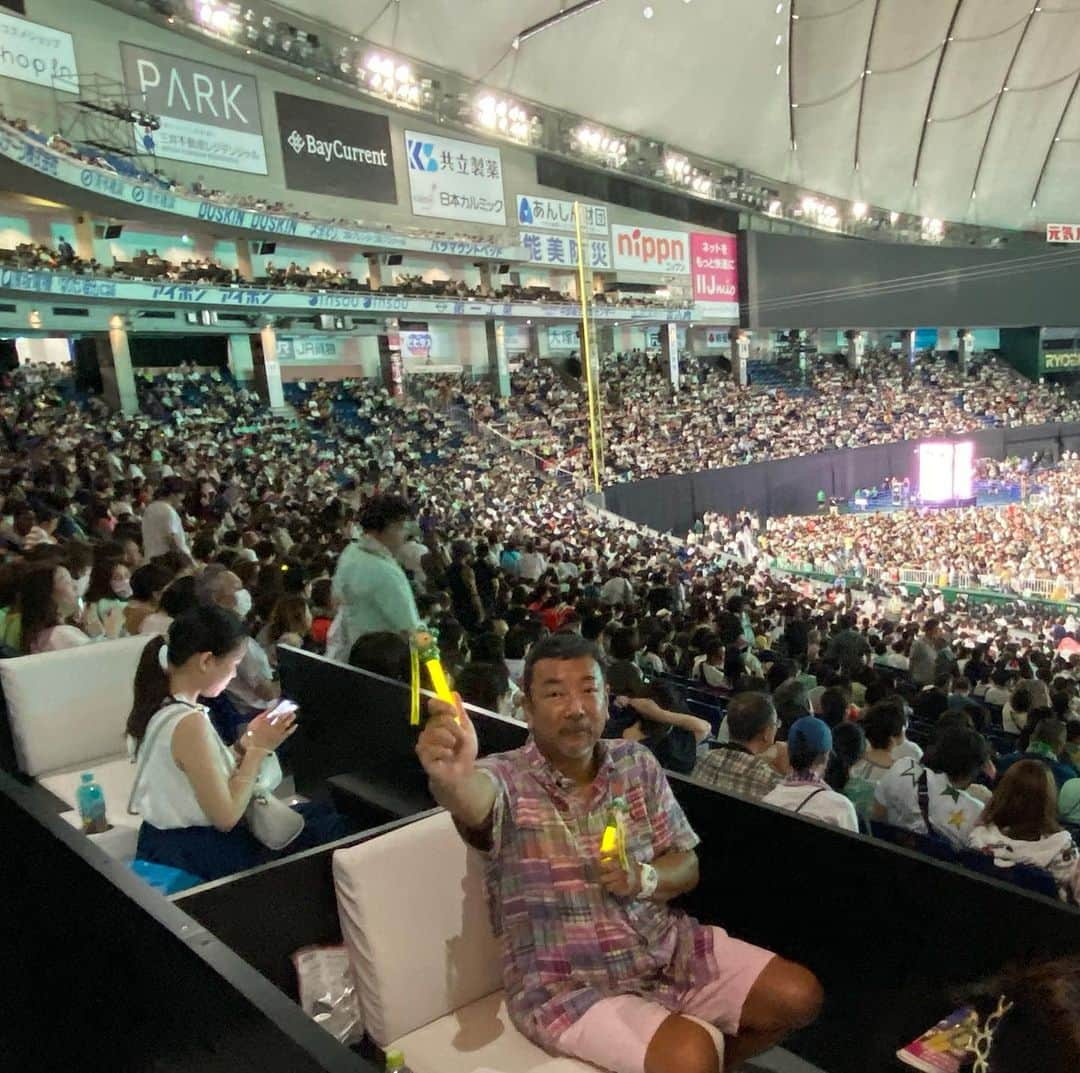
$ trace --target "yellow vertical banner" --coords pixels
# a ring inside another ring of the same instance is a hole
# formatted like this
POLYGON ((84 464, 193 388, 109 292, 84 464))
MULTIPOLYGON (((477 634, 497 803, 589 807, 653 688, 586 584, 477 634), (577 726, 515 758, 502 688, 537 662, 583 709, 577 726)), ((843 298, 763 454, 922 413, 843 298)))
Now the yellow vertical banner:
POLYGON ((574 201, 574 218, 577 250, 578 296, 581 309, 581 333, 582 354, 587 386, 590 456, 594 491, 600 493, 603 462, 602 427, 600 400, 600 388, 598 372, 599 354, 594 365, 594 344, 589 308, 591 301, 591 270, 586 263, 586 251, 581 220, 582 208, 580 202, 574 201))

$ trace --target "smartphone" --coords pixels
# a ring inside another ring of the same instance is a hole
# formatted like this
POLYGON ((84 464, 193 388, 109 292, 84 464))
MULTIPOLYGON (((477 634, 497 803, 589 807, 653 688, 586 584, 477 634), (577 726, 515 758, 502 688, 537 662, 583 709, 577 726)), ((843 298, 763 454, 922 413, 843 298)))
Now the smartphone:
POLYGON ((270 723, 275 724, 288 715, 294 712, 298 709, 298 705, 294 701, 287 699, 282 699, 276 706, 267 713, 267 718, 270 723))

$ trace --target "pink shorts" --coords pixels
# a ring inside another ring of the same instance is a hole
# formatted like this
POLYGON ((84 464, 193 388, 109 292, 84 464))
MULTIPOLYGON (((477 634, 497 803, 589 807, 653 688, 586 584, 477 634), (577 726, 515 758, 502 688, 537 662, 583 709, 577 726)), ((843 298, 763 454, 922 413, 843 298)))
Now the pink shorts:
POLYGON ((731 937, 721 928, 713 927, 713 953, 709 966, 710 978, 704 983, 685 991, 677 1008, 671 1009, 635 995, 622 995, 600 1000, 558 1038, 558 1049, 566 1055, 584 1060, 614 1073, 644 1073, 644 1062, 648 1045, 663 1022, 674 1013, 698 1022, 713 1035, 723 1069, 723 1035, 735 1035, 739 1028, 743 1006, 752 987, 774 954, 767 950, 731 937))

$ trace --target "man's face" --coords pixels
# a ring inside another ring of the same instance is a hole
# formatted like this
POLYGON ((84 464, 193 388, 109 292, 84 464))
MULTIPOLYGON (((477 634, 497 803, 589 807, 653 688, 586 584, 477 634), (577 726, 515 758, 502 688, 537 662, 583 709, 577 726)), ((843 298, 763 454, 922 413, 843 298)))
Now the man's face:
POLYGON ((389 525, 374 536, 393 553, 397 553, 405 544, 407 522, 403 520, 389 525))
POLYGON ((600 666, 590 655, 572 659, 542 659, 535 664, 529 690, 524 698, 524 709, 530 729, 540 751, 550 760, 580 760, 590 757, 607 721, 607 692, 600 666))

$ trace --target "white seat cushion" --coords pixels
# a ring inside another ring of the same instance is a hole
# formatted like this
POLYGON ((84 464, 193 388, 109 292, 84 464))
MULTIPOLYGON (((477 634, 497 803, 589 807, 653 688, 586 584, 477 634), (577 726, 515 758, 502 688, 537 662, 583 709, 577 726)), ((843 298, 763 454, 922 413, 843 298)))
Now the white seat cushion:
POLYGON ((83 762, 60 772, 53 772, 38 779, 38 783, 73 808, 77 809, 76 792, 83 771, 89 771, 93 773, 105 796, 107 819, 113 826, 138 830, 141 823, 140 816, 128 814, 128 805, 136 768, 127 755, 83 762))
POLYGON ((36 777, 44 773, 62 770, 102 757, 113 757, 123 750, 126 722, 132 706, 134 677, 141 654, 149 638, 143 636, 0 660, 0 675, 19 767, 27 775, 36 777))
POLYGON ((408 1068, 414 1073, 472 1073, 479 1068, 507 1073, 596 1073, 593 1066, 573 1059, 554 1057, 533 1044, 518 1032, 509 1019, 503 992, 497 991, 392 1042, 391 1046, 402 1051, 408 1068))
POLYGON ((502 986, 500 945, 491 932, 483 886, 483 858, 460 840, 447 813, 442 812, 334 854, 333 867, 342 931, 358 986, 367 1031, 381 1047, 496 991, 502 986))

